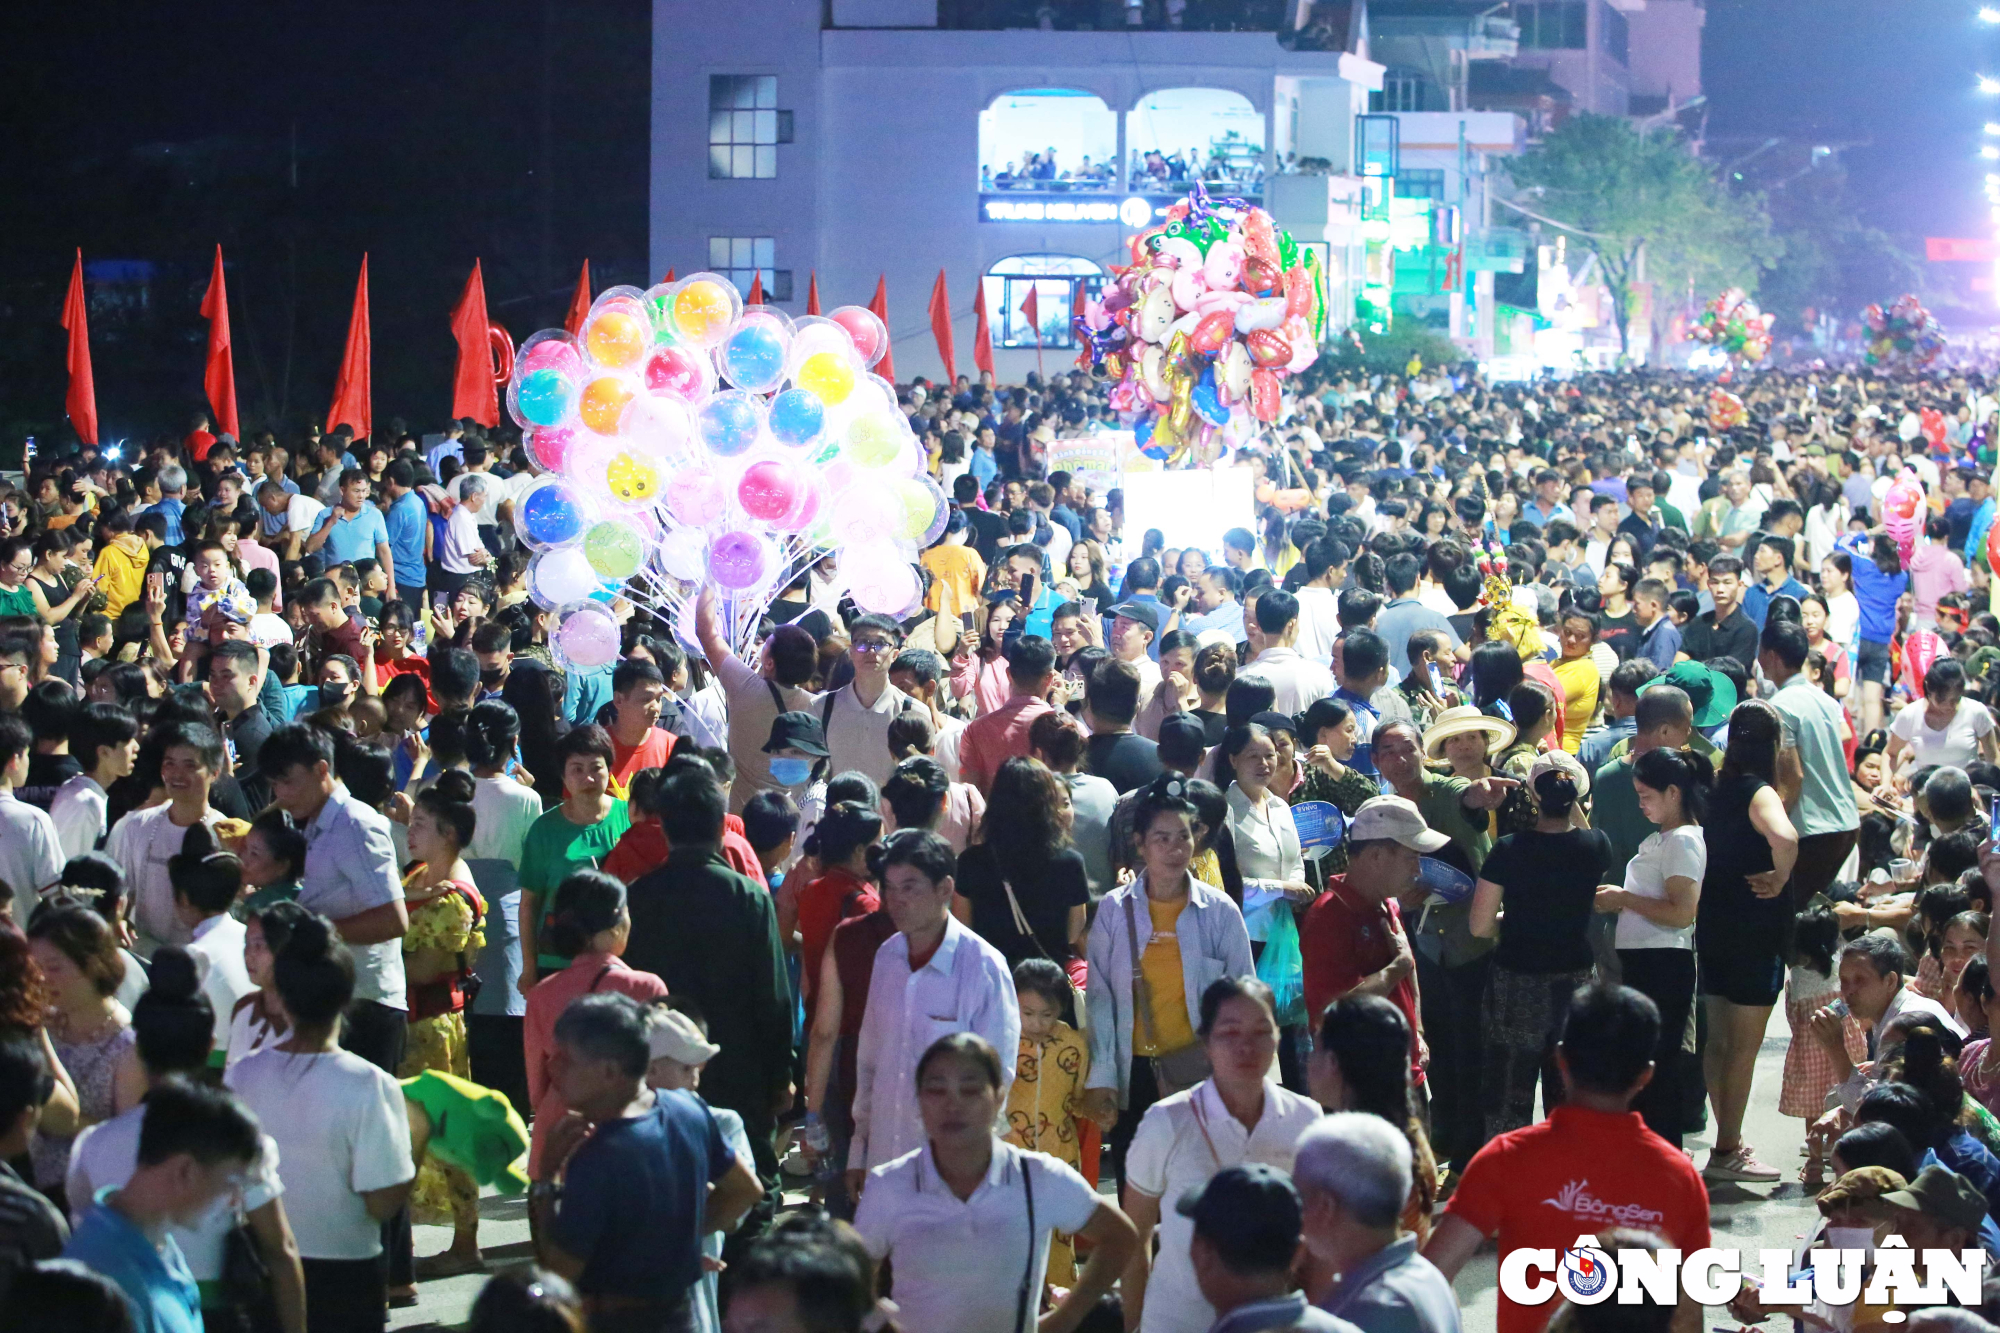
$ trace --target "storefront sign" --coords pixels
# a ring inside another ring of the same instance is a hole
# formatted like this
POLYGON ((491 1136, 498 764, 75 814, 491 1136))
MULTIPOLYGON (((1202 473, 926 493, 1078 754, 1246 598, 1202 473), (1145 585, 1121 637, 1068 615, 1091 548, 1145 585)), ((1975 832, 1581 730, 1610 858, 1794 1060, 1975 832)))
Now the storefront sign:
POLYGON ((1103 195, 1081 195, 1056 192, 1005 192, 980 195, 978 216, 981 222, 1054 222, 1117 223, 1136 230, 1153 224, 1177 198, 1103 195))

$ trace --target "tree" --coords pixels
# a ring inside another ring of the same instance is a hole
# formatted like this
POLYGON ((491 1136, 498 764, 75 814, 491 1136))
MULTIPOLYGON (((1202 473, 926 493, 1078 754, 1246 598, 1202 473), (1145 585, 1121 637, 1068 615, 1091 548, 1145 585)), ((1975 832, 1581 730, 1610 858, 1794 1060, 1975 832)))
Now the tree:
POLYGON ((1754 292, 1761 272, 1783 254, 1760 195, 1732 193, 1689 153, 1671 128, 1642 133, 1623 118, 1580 113, 1506 167, 1532 213, 1597 256, 1622 344, 1629 347, 1628 328, 1635 284, 1649 279, 1657 291, 1674 291, 1690 285, 1699 293, 1734 285, 1754 292))

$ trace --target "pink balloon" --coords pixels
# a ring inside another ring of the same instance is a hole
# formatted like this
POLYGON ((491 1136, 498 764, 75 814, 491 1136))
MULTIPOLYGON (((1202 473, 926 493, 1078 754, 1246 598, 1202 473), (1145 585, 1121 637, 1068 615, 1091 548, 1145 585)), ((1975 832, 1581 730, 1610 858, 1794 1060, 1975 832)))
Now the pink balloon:
POLYGON ((750 532, 735 531, 723 534, 711 545, 708 564, 710 575, 719 587, 732 591, 741 591, 756 586, 764 580, 768 572, 770 551, 765 542, 750 532))
POLYGON ((829 317, 845 329, 866 364, 872 365, 878 360, 882 350, 882 328, 880 320, 864 306, 844 306, 833 311, 829 317))
POLYGON ((799 504, 803 479, 795 468, 776 460, 764 460, 747 467, 737 487, 737 499, 745 513, 754 519, 771 522, 782 518, 799 504))
POLYGON ((667 508, 676 520, 689 527, 706 527, 720 518, 726 507, 727 496, 721 481, 707 470, 692 470, 676 474, 669 482, 666 491, 667 508))
POLYGON ((542 426, 534 428, 530 439, 530 449, 538 465, 546 471, 559 472, 563 470, 565 459, 576 437, 576 430, 571 427, 555 426, 542 426))
POLYGON ((538 369, 553 368, 573 376, 581 376, 582 362, 575 346, 563 338, 550 338, 523 350, 516 367, 516 377, 538 369))
POLYGON ((810 527, 819 519, 824 508, 826 492, 823 484, 809 482, 803 490, 798 502, 787 514, 773 521, 773 526, 781 531, 800 532, 810 527))
POLYGON ((918 585, 912 566, 893 547, 869 545, 843 551, 842 572, 846 577, 850 593, 857 604, 866 611, 884 614, 896 614, 907 608, 917 595, 918 585))
POLYGON ((696 350, 687 347, 675 345, 655 348, 644 365, 644 380, 650 392, 672 396, 690 403, 705 395, 711 387, 705 365, 696 350))

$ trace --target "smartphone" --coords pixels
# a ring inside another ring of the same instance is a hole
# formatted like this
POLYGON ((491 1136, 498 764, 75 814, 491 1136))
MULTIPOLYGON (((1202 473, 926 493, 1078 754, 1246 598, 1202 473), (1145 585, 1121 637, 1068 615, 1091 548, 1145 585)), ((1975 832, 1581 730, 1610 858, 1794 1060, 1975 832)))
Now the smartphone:
MULTIPOLYGON (((1082 599, 1081 604, 1082 610, 1085 617, 1096 617, 1098 613, 1098 599, 1091 597, 1082 599)), ((1995 805, 1996 811, 2000 811, 2000 799, 1996 799, 1995 805)))
POLYGON ((1989 837, 1995 836, 1995 831, 2000 829, 2000 796, 1996 796, 1989 810, 1989 837))
POLYGON ((1024 614, 1033 609, 1037 599, 1036 582, 1036 575, 1029 573, 1024 573, 1020 580, 1019 594, 1024 614))

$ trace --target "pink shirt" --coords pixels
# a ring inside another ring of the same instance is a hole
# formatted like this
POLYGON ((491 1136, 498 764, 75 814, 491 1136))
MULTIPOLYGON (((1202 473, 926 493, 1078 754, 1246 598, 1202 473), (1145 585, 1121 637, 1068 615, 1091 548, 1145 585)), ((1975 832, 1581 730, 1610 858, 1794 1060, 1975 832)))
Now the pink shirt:
POLYGON ((534 1113, 528 1169, 532 1179, 542 1179, 537 1169, 546 1135, 566 1114, 569 1109, 555 1088, 548 1071, 556 1046, 553 1029, 569 1002, 592 991, 624 994, 647 1005, 668 995, 667 985, 656 975, 631 969, 615 956, 603 953, 587 953, 577 956, 568 967, 540 981, 527 996, 524 1037, 528 1089, 534 1113))
MULTIPOLYGON (((237 558, 245 573, 260 568, 268 570, 276 580, 280 578, 280 563, 276 553, 256 542, 248 540, 239 540, 237 551, 237 558)), ((281 578, 278 591, 274 592, 273 601, 274 608, 282 605, 281 589, 282 583, 281 578)))
POLYGON ((1968 591, 1970 587, 1969 577, 1962 560, 1943 545, 1932 544, 1918 548, 1913 554, 1909 566, 1915 617, 1920 621, 1935 622, 1938 600, 1947 593, 1968 591))
POLYGON ((1029 752, 1029 729, 1038 717, 1053 710, 1044 700, 1031 696, 1013 696, 996 709, 986 712, 969 724, 961 734, 959 755, 961 778, 983 792, 989 789, 999 767, 1010 757, 1026 757, 1029 752))
POLYGON ((983 716, 1003 706, 1012 694, 1012 685, 1005 657, 998 657, 987 663, 974 653, 962 668, 955 668, 951 678, 952 695, 958 699, 972 698, 976 715, 983 716))

